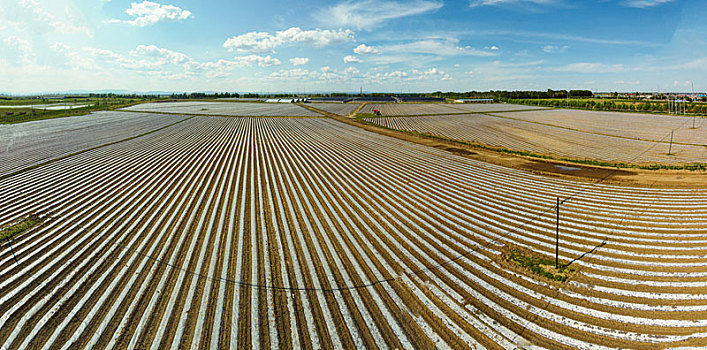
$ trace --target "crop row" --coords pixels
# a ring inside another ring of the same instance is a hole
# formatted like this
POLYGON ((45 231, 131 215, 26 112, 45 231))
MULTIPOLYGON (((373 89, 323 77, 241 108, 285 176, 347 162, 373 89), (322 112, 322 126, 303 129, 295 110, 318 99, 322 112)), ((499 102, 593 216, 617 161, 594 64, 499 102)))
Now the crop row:
POLYGON ((235 118, 195 117, 149 135, 91 151, 0 180, 0 224, 11 222, 31 211, 43 215, 47 223, 17 238, 12 245, 18 264, 6 242, 0 254, 0 342, 7 348, 70 347, 127 348, 204 347, 403 348, 460 347, 511 348, 532 343, 551 348, 652 347, 658 344, 704 346, 707 317, 707 193, 703 190, 669 190, 596 185, 549 178, 459 157, 445 152, 377 135, 329 119, 235 118), (562 205, 560 260, 577 270, 565 284, 547 281, 506 264, 501 257, 507 246, 521 247, 549 257, 554 253, 554 205, 557 195, 566 200, 562 205))
POLYGON ((466 112, 497 112, 523 110, 538 109, 537 107, 529 106, 506 104, 436 104, 432 103, 416 104, 400 103, 394 104, 390 103, 382 104, 369 103, 361 109, 360 113, 373 113, 374 108, 379 110, 383 116, 423 115, 438 114, 458 114, 466 112))
POLYGON ((310 117, 321 116, 321 115, 291 103, 258 103, 216 102, 209 102, 194 101, 190 102, 174 102, 146 103, 124 108, 124 110, 135 111, 161 112, 166 113, 214 115, 241 116, 277 116, 310 117))
POLYGON ((184 119, 184 116, 169 116, 140 113, 99 112, 84 116, 60 118, 38 122, 31 122, 0 126, 0 176, 20 169, 81 150, 116 141, 154 130, 184 119))
POLYGON ((493 115, 577 130, 591 133, 653 141, 662 140, 674 130, 673 141, 677 143, 695 144, 703 146, 707 145, 707 134, 704 130, 707 125, 707 118, 695 118, 693 127, 693 117, 628 113, 554 109, 552 110, 519 112, 493 113, 493 115))
POLYGON ((343 116, 346 116, 354 112, 361 104, 355 103, 308 103, 308 105, 321 110, 331 113, 343 116))
MULTIPOLYGON (((707 162, 707 147, 694 145, 670 145, 669 141, 670 132, 663 135, 659 142, 638 140, 591 133, 521 120, 482 114, 469 114, 467 115, 451 115, 408 117, 388 117, 366 118, 367 121, 389 128, 416 132, 473 143, 477 143, 502 148, 550 155, 560 158, 587 159, 617 162, 647 164, 660 163, 669 164, 702 163, 707 162)), ((535 112, 519 112, 514 115, 522 115, 535 112)))

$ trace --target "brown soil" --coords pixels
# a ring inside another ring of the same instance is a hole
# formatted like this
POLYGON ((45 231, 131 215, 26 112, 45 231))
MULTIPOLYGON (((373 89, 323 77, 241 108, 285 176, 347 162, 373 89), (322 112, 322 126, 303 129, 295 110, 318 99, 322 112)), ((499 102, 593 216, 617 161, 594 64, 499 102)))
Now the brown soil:
POLYGON ((655 188, 704 188, 707 183, 707 173, 700 171, 670 170, 623 169, 608 167, 584 165, 562 161, 543 159, 503 153, 457 142, 441 140, 428 137, 401 132, 363 123, 351 117, 343 117, 329 113, 323 113, 335 120, 383 135, 447 151, 464 157, 489 163, 532 172, 541 175, 578 181, 593 182, 637 187, 648 186, 655 188))

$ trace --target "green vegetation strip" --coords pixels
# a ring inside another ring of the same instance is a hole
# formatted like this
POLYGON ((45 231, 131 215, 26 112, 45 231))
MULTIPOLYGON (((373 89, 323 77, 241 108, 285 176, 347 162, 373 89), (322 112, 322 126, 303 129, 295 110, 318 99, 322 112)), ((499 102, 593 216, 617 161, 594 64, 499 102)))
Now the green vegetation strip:
POLYGON ((140 137, 145 136, 170 127, 183 122, 194 117, 189 117, 150 131, 112 142, 96 146, 75 152, 26 167, 22 169, 0 176, 0 181, 11 177, 55 162, 61 160, 81 154, 90 151, 116 144, 132 140, 140 137))
POLYGON ((568 158, 562 157, 560 158, 528 151, 516 150, 499 147, 494 147, 479 143, 475 143, 443 137, 435 135, 414 131, 391 128, 364 120, 364 118, 369 118, 371 114, 363 114, 356 115, 356 120, 361 123, 384 129, 446 142, 460 144, 503 153, 542 159, 563 161, 578 164, 607 167, 640 169, 651 170, 677 170, 700 171, 707 171, 707 163, 700 163, 678 164, 674 165, 666 164, 636 164, 620 162, 610 162, 597 160, 568 158))
POLYGON ((556 269, 554 260, 548 258, 531 252, 530 251, 517 248, 512 248, 506 258, 506 260, 512 262, 521 267, 530 271, 534 274, 553 280, 561 282, 565 282, 572 274, 575 270, 564 265, 561 265, 556 269))
POLYGON ((41 222, 41 220, 37 214, 31 214, 26 217, 15 223, 9 225, 0 229, 0 241, 4 241, 14 237, 29 229, 37 224, 41 222))
POLYGON ((707 112, 707 104, 698 102, 688 102, 685 107, 678 101, 678 112, 669 111, 674 108, 675 102, 670 103, 670 108, 667 101, 663 100, 644 101, 642 100, 632 100, 600 99, 594 98, 592 99, 519 99, 501 99, 504 101, 510 103, 537 106, 565 109, 572 109, 602 111, 636 113, 647 113, 678 116, 704 116, 707 112), (679 112, 684 108, 684 113, 679 112))
POLYGON ((122 100, 118 101, 85 101, 92 104, 84 107, 72 109, 62 110, 34 109, 30 108, 6 109, 0 110, 0 124, 14 124, 32 121, 86 115, 98 111, 109 111, 132 106, 146 101, 122 100))

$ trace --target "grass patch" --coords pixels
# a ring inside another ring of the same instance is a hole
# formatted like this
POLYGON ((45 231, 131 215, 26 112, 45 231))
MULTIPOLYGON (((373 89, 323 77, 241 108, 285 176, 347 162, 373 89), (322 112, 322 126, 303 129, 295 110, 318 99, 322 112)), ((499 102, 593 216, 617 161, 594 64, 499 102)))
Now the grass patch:
POLYGON ((560 265, 559 268, 555 268, 555 261, 542 255, 537 254, 529 250, 515 247, 511 247, 508 251, 504 253, 505 260, 523 269, 527 270, 536 275, 544 277, 548 279, 560 282, 565 282, 572 274, 575 270, 564 265, 560 265))
MULTIPOLYGON (((139 103, 152 101, 153 100, 143 99, 114 98, 112 99, 96 99, 84 100, 73 103, 83 104, 87 106, 73 109, 59 110, 24 108, 18 108, 0 109, 0 124, 12 124, 40 120, 77 116, 86 115, 98 111, 108 111, 131 106, 139 103)), ((4 103, 2 105, 13 105, 4 103)))
POLYGON ((4 227, 0 228, 0 241, 4 241, 12 238, 33 227, 41 222, 39 215, 35 214, 31 214, 14 223, 8 225, 4 227))

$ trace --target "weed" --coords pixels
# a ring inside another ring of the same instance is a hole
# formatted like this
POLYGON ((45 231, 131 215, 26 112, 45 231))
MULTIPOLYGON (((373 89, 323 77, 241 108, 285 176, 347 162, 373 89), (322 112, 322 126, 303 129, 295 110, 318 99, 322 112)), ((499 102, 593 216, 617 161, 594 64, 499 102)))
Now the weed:
POLYGON ((41 222, 41 220, 39 216, 35 214, 31 214, 16 222, 0 229, 0 241, 4 241, 9 239, 27 230, 32 227, 41 222))
POLYGON ((545 277, 549 279, 561 282, 565 282, 575 270, 564 265, 561 265, 557 268, 555 268, 553 260, 526 250, 518 248, 512 248, 506 259, 513 262, 518 265, 529 270, 534 274, 545 277))

